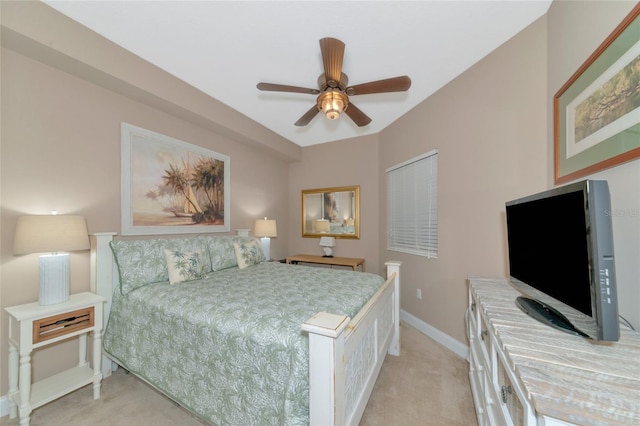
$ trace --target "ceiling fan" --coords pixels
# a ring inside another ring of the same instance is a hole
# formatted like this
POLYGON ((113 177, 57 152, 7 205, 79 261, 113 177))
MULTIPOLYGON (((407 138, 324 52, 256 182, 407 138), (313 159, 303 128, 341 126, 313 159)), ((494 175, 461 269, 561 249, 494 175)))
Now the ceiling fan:
POLYGON ((315 117, 318 112, 323 111, 326 117, 331 120, 338 119, 342 112, 346 113, 354 122, 359 127, 365 126, 371 122, 371 118, 349 101, 349 96, 393 92, 407 91, 411 85, 411 79, 407 76, 402 76, 360 84, 348 87, 348 76, 342 72, 342 68, 345 46, 343 42, 337 39, 328 37, 320 40, 320 45, 324 69, 324 73, 318 77, 318 89, 305 88, 301 87, 261 82, 256 85, 259 90, 268 91, 302 93, 318 95, 315 105, 297 120, 295 126, 306 126, 315 117))

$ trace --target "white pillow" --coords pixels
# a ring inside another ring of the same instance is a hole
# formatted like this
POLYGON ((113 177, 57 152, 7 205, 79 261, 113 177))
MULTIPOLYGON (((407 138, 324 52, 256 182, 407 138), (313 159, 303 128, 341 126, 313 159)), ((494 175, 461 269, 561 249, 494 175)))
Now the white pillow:
POLYGON ((239 269, 243 269, 249 266, 261 263, 265 259, 258 241, 254 239, 248 241, 238 242, 234 242, 234 247, 237 259, 239 269))
POLYGON ((165 254, 169 278, 170 283, 172 284, 204 278, 205 274, 204 265, 202 261, 202 255, 200 251, 190 251, 172 250, 164 249, 165 254))

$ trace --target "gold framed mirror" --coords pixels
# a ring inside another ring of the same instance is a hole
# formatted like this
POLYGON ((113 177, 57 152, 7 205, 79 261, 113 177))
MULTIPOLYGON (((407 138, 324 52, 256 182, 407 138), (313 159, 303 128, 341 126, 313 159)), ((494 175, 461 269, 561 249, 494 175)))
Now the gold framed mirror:
POLYGON ((337 238, 346 238, 359 239, 359 227, 360 223, 359 206, 359 186, 346 186, 340 187, 313 189, 302 190, 302 237, 318 237, 329 236, 337 238))

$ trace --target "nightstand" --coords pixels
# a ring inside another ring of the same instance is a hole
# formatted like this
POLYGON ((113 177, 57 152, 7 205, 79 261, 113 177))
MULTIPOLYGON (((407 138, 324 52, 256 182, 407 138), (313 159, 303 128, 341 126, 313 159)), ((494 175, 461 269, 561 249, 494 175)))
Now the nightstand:
POLYGON ((9 315, 9 355, 8 360, 9 402, 10 418, 15 418, 19 411, 21 426, 29 425, 32 410, 93 382, 93 399, 100 399, 102 346, 101 337, 103 322, 103 305, 106 299, 93 293, 86 292, 72 295, 67 302, 54 305, 41 306, 37 302, 5 308, 9 315), (35 383, 31 384, 31 352, 35 349, 73 337, 79 337, 79 358, 77 366, 35 383), (93 336, 93 369, 87 361, 87 336, 90 332, 93 336))

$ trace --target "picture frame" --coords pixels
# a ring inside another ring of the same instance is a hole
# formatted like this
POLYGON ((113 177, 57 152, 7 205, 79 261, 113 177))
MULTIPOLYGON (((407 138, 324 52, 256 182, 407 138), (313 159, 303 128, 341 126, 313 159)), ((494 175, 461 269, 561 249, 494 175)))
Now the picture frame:
POLYGON ((186 142, 123 122, 121 126, 121 223, 122 235, 188 234, 195 233, 230 232, 230 157, 186 142))
POLYGON ((302 237, 316 238, 329 237, 348 239, 359 239, 360 233, 360 186, 343 186, 327 188, 307 189, 301 191, 302 207, 301 213, 302 237))
POLYGON ((639 3, 554 96, 554 176, 556 184, 565 183, 640 157, 640 91, 636 85, 640 78, 640 4, 639 3))

